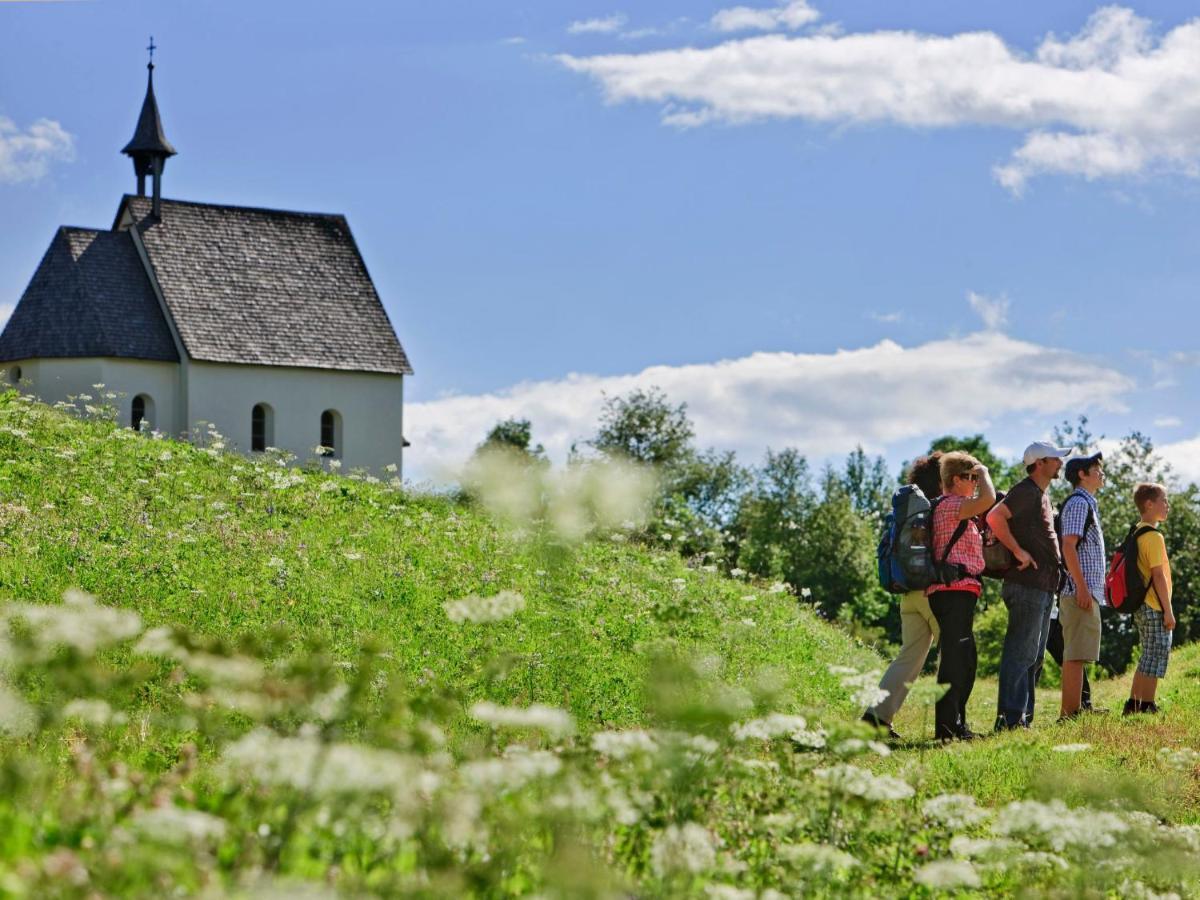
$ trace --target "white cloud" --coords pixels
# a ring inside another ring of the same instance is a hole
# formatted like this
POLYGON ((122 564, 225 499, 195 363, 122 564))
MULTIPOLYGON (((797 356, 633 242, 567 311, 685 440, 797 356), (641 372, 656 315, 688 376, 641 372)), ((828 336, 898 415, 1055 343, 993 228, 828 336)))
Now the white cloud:
POLYGON ((51 162, 59 161, 71 161, 74 157, 74 139, 57 121, 41 118, 23 131, 9 118, 0 115, 0 183, 15 183, 38 180, 48 173, 51 162))
POLYGON ((1098 409, 1121 410, 1120 396, 1132 388, 1132 381, 1115 369, 1070 352, 1017 340, 994 331, 907 348, 889 340, 861 349, 822 354, 759 352, 743 358, 683 366, 655 366, 635 374, 604 377, 574 373, 559 381, 526 382, 500 392, 409 404, 406 410, 406 433, 414 442, 407 458, 415 478, 437 477, 437 465, 453 466, 467 457, 496 421, 512 416, 531 419, 535 440, 544 444, 553 459, 562 461, 572 443, 593 435, 605 394, 619 396, 639 387, 660 386, 673 401, 687 402, 700 444, 735 450, 747 462, 758 460, 766 447, 794 446, 815 459, 840 454, 859 444, 876 453, 898 443, 937 433, 977 431, 1012 414, 1046 417, 1098 409))
POLYGON ((711 27, 722 32, 728 32, 752 30, 770 31, 782 28, 795 30, 813 22, 820 18, 820 12, 813 8, 804 0, 793 0, 771 8, 756 8, 741 6, 719 10, 710 21, 711 27))
POLYGON ((1183 424, 1181 419, 1176 416, 1161 416, 1153 420, 1153 426, 1160 428, 1176 428, 1183 424))
POLYGON ((869 317, 874 321, 883 324, 892 324, 900 322, 903 317, 902 313, 898 311, 894 311, 886 313, 874 312, 869 313, 869 317))
POLYGON ((571 22, 567 28, 567 32, 572 35, 596 33, 606 34, 615 32, 622 28, 628 20, 626 15, 617 13, 609 16, 571 22))
POLYGON ((1148 22, 1127 9, 1109 6, 1096 10, 1078 34, 1062 39, 1049 34, 1032 54, 1009 47, 996 33, 982 31, 944 35, 891 31, 793 36, 777 34, 727 41, 708 48, 689 47, 641 53, 557 57, 564 66, 595 79, 612 102, 642 101, 662 104, 664 123, 690 128, 715 121, 738 124, 771 119, 794 118, 829 124, 889 123, 914 128, 943 128, 976 125, 1011 129, 1024 135, 1020 146, 992 174, 1006 189, 1019 194, 1033 176, 1065 173, 1095 179, 1161 170, 1200 177, 1200 19, 1186 22, 1157 37, 1148 22))
POLYGON ((971 307, 980 317, 985 327, 990 331, 996 331, 1007 325, 1010 302, 1006 297, 991 298, 973 291, 968 291, 967 298, 971 307))
POLYGON ((1157 446, 1156 449, 1171 466, 1178 479, 1184 483, 1200 483, 1200 435, 1193 438, 1157 446))

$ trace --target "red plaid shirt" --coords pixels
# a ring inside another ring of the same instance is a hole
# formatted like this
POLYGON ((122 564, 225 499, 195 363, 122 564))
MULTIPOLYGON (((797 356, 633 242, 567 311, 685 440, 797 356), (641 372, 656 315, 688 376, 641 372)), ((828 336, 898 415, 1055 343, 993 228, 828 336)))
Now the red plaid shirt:
MULTIPOLYGON (((969 498, 957 495, 942 495, 934 512, 933 529, 933 547, 935 559, 940 561, 947 545, 960 521, 962 506, 969 498)), ((981 535, 973 519, 969 520, 965 531, 951 550, 947 562, 962 564, 967 572, 979 574, 984 570, 981 535)), ((927 596, 939 591, 953 590, 970 592, 978 597, 981 591, 981 585, 978 579, 963 578, 946 585, 939 584, 931 585, 927 590, 927 596)))

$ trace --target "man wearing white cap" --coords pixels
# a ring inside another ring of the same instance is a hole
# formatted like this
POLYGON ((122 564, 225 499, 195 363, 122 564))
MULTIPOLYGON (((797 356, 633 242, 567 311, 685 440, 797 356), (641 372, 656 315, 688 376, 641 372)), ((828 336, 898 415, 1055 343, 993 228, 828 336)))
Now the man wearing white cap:
POLYGON ((1005 574, 1002 597, 1009 614, 1000 667, 997 730, 1031 725, 1034 713, 1036 683, 1046 646, 1054 594, 1058 587, 1061 562, 1054 522, 1054 512, 1046 490, 1062 469, 1063 459, 1073 451, 1038 441, 1026 448, 1023 458, 1028 477, 1013 487, 988 515, 988 524, 1000 542, 1014 554, 1017 565, 1005 574))

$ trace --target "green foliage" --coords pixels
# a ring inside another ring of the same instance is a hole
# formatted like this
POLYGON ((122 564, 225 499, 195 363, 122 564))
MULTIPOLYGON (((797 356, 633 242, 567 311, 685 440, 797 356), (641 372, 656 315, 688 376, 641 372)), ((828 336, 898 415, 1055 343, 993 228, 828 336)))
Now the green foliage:
POLYGON ((496 423, 476 451, 476 454, 496 450, 507 451, 523 458, 543 464, 548 463, 542 443, 532 445, 532 425, 529 419, 510 418, 496 423))
POLYGON ((637 389, 625 396, 606 397, 601 414, 597 435, 588 443, 602 454, 622 456, 630 460, 652 466, 671 467, 685 461, 691 456, 694 429, 686 413, 686 403, 673 405, 659 388, 637 389))

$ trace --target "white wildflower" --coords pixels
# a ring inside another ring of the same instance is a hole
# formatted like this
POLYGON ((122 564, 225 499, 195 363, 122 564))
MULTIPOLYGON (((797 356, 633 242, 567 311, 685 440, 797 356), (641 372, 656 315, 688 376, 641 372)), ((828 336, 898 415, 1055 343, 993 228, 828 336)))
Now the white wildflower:
POLYGON ((224 510, 228 507, 225 502, 218 500, 214 501, 210 504, 210 508, 216 511, 220 511, 224 510))
POLYGON ((951 853, 956 856, 974 858, 989 858, 994 859, 1012 853, 1021 845, 1013 841, 1001 838, 995 839, 972 838, 962 835, 956 835, 951 839, 950 846, 951 853))
POLYGON ((0 733, 13 737, 23 737, 32 733, 36 726, 36 719, 32 708, 25 702, 21 696, 2 682, 0 682, 0 733))
POLYGON ((1190 748, 1180 748, 1176 749, 1164 747, 1159 750, 1158 756, 1162 762, 1171 767, 1184 771, 1193 769, 1200 764, 1200 753, 1190 748))
POLYGON ((101 649, 135 637, 140 633, 142 625, 140 617, 134 612, 102 606, 91 595, 72 589, 65 592, 63 604, 54 606, 22 603, 10 603, 0 611, 0 618, 7 620, 18 618, 28 623, 36 646, 36 653, 43 658, 59 646, 67 646, 88 657, 101 649))
POLYGON ((711 834, 702 826, 694 822, 689 822, 681 826, 671 825, 658 834, 651 848, 651 867, 660 877, 676 872, 683 872, 695 874, 704 872, 712 868, 716 860, 715 842, 711 834))
POLYGON ((711 900, 759 900, 759 896, 753 889, 741 888, 728 884, 718 883, 707 885, 705 889, 706 895, 711 900))
POLYGON ((363 559, 363 554, 359 552, 350 551, 343 554, 346 559, 352 561, 359 561, 363 559))
POLYGON ((788 592, 788 585, 783 582, 774 582, 768 589, 768 593, 773 594, 780 594, 788 592))
POLYGON ((613 759, 622 760, 640 754, 652 754, 658 751, 658 745, 651 735, 640 729, 623 731, 606 731, 593 734, 591 740, 592 749, 599 754, 613 759))
POLYGON ((284 560, 278 557, 272 557, 266 562, 268 567, 277 569, 282 568, 285 566, 284 560))
POLYGON ((829 876, 858 866, 859 862, 854 856, 829 845, 817 843, 802 843, 798 844, 784 844, 779 849, 780 855, 786 860, 815 874, 829 876))
POLYGON ((1056 867, 1063 871, 1069 871, 1070 863, 1065 859, 1057 854, 1041 851, 1027 851, 1016 857, 1016 862, 1021 865, 1033 868, 1056 867))
POLYGON ((500 621, 524 609, 526 604, 523 596, 513 591, 502 591, 491 597, 472 596, 456 601, 451 601, 444 604, 444 608, 450 620, 457 623, 467 622, 484 623, 500 621))
POLYGON ((496 728, 500 727, 533 729, 543 731, 553 737, 563 737, 573 733, 575 726, 573 717, 564 710, 540 704, 534 704, 528 707, 504 707, 488 702, 474 704, 470 711, 471 716, 496 728))
POLYGON ((142 836, 151 840, 176 845, 198 844, 223 838, 227 830, 227 823, 221 818, 199 810, 186 809, 171 805, 167 805, 143 811, 133 817, 132 825, 142 836))
POLYGON ((98 726, 104 726, 114 719, 113 710, 106 701, 96 698, 77 698, 67 703, 63 710, 62 715, 64 719, 74 719, 87 724, 98 726))
POLYGON ((94 498, 89 495, 81 495, 78 499, 80 504, 84 506, 93 506, 96 502, 94 498))
POLYGON ((738 579, 744 577, 746 573, 743 569, 734 567, 736 568, 731 569, 729 574, 733 578, 738 579))
POLYGON ((1093 746, 1089 743, 1069 743, 1053 746, 1053 751, 1061 753, 1077 753, 1087 751, 1093 746))
POLYGON ((962 888, 976 888, 981 886, 981 880, 973 865, 965 860, 940 860, 925 864, 914 874, 914 881, 933 890, 954 890, 962 888))
POLYGON ((879 802, 906 799, 914 795, 914 789, 900 778, 884 775, 876 775, 866 770, 850 764, 839 764, 834 766, 814 770, 813 775, 822 780, 834 791, 866 800, 879 802))
POLYGON ((857 738, 849 738, 839 742, 831 748, 833 752, 844 756, 848 756, 871 752, 881 756, 887 756, 891 755, 891 749, 884 743, 873 740, 864 740, 857 738))
POLYGON ((222 769, 228 781, 240 783, 248 779, 269 786, 285 786, 307 792, 317 797, 329 797, 365 793, 387 793, 398 799, 411 798, 415 787, 422 784, 421 772, 412 759, 395 752, 356 744, 340 743, 322 744, 313 733, 306 733, 293 737, 282 737, 265 728, 257 728, 228 746, 222 755, 222 769))
POLYGON ((384 471, 389 474, 393 474, 398 472, 398 467, 396 463, 391 463, 384 466, 384 471))
POLYGON ((979 807, 974 797, 962 794, 942 794, 926 800, 922 808, 928 818, 945 826, 952 831, 957 831, 980 823, 988 817, 988 812, 979 807))
POLYGON ((1042 843, 1057 852, 1071 846, 1098 848, 1116 846, 1119 835, 1129 830, 1130 825, 1117 814, 1091 809, 1069 809, 1063 801, 1057 799, 1044 803, 1033 801, 1015 801, 1001 809, 992 828, 997 834, 1021 837, 1028 842, 1042 843))
POLYGON ((545 751, 530 751, 517 747, 510 747, 503 757, 476 761, 465 764, 460 771, 465 781, 474 788, 489 792, 515 790, 536 779, 551 777, 561 770, 561 761, 555 754, 545 751))

